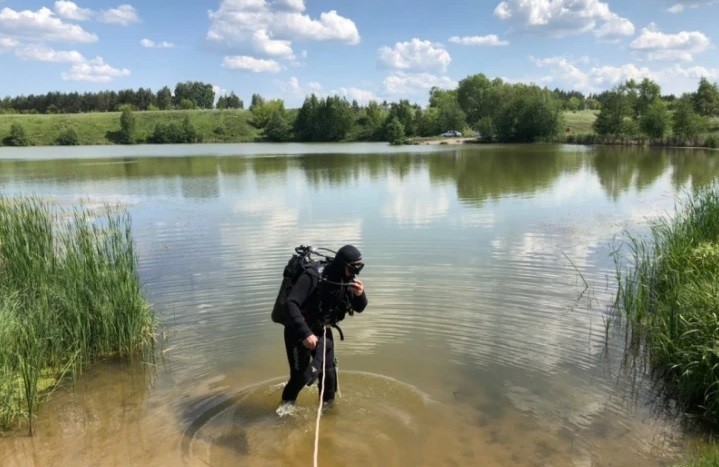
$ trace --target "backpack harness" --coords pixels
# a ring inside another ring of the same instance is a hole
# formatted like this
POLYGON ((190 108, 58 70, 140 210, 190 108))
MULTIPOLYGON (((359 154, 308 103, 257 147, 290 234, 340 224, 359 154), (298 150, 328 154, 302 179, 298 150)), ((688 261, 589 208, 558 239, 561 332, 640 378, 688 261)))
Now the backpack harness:
MULTIPOLYGON (((272 321, 284 325, 287 314, 287 298, 293 287, 301 275, 306 272, 319 280, 314 293, 320 293, 318 289, 321 283, 338 286, 346 286, 346 283, 336 282, 331 281, 324 277, 322 273, 326 265, 335 258, 319 252, 315 247, 301 245, 295 248, 295 252, 289 260, 283 271, 283 278, 271 314, 272 321), (313 254, 324 258, 319 260, 312 259, 313 254)), ((340 309, 334 313, 338 318, 332 322, 323 323, 323 326, 330 326, 336 328, 340 335, 340 339, 344 340, 343 332, 337 324, 350 309, 349 303, 344 303, 344 299, 339 304, 340 309)), ((318 304, 321 312, 323 308, 321 298, 318 304)), ((335 253, 334 251, 323 248, 319 249, 335 253)))

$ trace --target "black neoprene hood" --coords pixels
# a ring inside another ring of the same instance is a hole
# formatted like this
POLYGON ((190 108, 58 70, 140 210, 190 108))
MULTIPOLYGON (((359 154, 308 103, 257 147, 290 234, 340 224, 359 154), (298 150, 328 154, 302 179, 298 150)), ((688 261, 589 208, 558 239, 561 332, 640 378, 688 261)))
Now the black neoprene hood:
POLYGON ((339 249, 335 257, 335 261, 342 263, 350 263, 362 260, 362 254, 357 248, 352 245, 346 245, 339 249))

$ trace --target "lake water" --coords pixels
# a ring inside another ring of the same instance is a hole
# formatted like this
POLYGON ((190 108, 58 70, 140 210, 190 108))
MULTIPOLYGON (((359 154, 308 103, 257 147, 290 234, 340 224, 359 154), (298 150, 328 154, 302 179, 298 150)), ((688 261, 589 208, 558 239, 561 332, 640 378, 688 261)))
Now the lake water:
POLYGON ((319 465, 667 465, 679 457, 693 440, 656 393, 640 362, 624 360, 624 330, 611 308, 615 290, 615 267, 612 255, 627 231, 642 235, 653 217, 673 212, 677 199, 691 189, 709 184, 719 175, 719 153, 699 150, 650 150, 547 145, 517 146, 414 146, 394 148, 380 144, 277 145, 273 144, 0 149, 0 195, 42 195, 62 205, 121 203, 132 215, 142 283, 162 325, 155 364, 100 364, 82 375, 73 390, 60 389, 42 407, 35 436, 0 437, 0 464, 13 465, 310 465, 314 452, 317 388, 305 388, 293 414, 279 418, 275 413, 288 370, 280 327, 269 318, 284 266, 296 245, 307 244, 335 249, 349 242, 361 248, 367 265, 362 272, 370 304, 365 312, 342 322, 346 340, 337 343, 341 397, 320 419, 319 465))

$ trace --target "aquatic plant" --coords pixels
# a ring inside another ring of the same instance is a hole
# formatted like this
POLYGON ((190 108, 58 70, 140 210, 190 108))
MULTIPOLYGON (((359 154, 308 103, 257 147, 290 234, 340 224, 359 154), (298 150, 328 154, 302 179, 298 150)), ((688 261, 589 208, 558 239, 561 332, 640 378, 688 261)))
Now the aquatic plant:
POLYGON ((13 426, 24 418, 28 420, 30 433, 40 396, 49 393, 67 376, 74 378, 92 363, 111 356, 129 359, 151 349, 154 342, 154 314, 144 299, 139 281, 129 216, 123 209, 106 206, 99 210, 80 208, 68 211, 36 198, 10 199, 0 198, 0 428, 13 426))
POLYGON ((719 419, 719 189, 715 186, 690 195, 678 208, 675 216, 661 218, 652 224, 650 238, 630 238, 630 269, 625 273, 618 272, 619 278, 618 303, 625 312, 636 333, 647 345, 653 370, 665 381, 670 393, 680 401, 689 413, 716 427, 719 419))

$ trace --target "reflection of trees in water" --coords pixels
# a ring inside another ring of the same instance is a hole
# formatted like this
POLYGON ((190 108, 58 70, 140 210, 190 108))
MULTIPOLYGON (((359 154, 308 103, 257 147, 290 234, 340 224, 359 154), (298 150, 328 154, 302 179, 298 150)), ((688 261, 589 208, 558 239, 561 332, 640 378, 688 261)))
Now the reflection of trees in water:
POLYGON ((638 147, 597 147, 593 159, 593 167, 600 184, 608 196, 614 200, 618 199, 631 188, 635 188, 640 191, 654 182, 666 171, 669 161, 665 154, 648 148, 638 147))
POLYGON ((361 176, 368 177, 374 179, 391 174, 401 179, 405 177, 414 169, 422 167, 426 163, 424 154, 400 153, 398 154, 321 154, 301 156, 297 159, 310 185, 317 186, 325 184, 340 185, 356 180, 361 176))
POLYGON ((673 165, 672 182, 675 187, 687 186, 692 189, 695 190, 708 186, 716 180, 719 175, 719 153, 716 151, 696 149, 688 152, 679 150, 667 150, 672 156, 671 160, 673 165))
POLYGON ((253 174, 259 186, 284 180, 290 171, 300 169, 311 186, 339 186, 355 182, 361 178, 375 180, 391 175, 401 180, 417 170, 427 170, 432 183, 456 183, 458 199, 474 203, 509 195, 529 195, 552 185, 563 175, 575 173, 587 167, 593 170, 606 194, 616 200, 630 189, 645 190, 671 167, 674 187, 688 186, 696 188, 705 186, 713 181, 719 172, 719 153, 703 150, 637 148, 597 146, 593 151, 569 151, 557 145, 510 145, 506 146, 477 146, 448 148, 439 152, 413 152, 410 147, 406 153, 273 155, 259 156, 128 157, 108 159, 20 161, 0 161, 0 180, 51 180, 71 184, 86 181, 122 179, 127 180, 155 179, 155 183, 140 184, 133 187, 141 194, 156 194, 157 190, 190 198, 211 198, 221 195, 220 177, 253 174))
POLYGON ((456 182, 458 198, 462 200, 479 203, 487 199, 494 199, 508 195, 530 194, 554 184, 560 175, 578 171, 585 162, 574 153, 563 152, 558 146, 530 146, 517 146, 497 147, 490 150, 464 150, 453 157, 429 156, 429 169, 432 180, 452 180, 456 182))
POLYGON ((667 170, 671 169, 672 185, 677 189, 686 186, 695 189, 706 186, 714 181, 719 174, 719 153, 698 149, 653 148, 635 147, 598 147, 593 158, 594 169, 601 184, 608 196, 616 200, 624 193, 633 188, 641 192, 658 180, 667 170))

